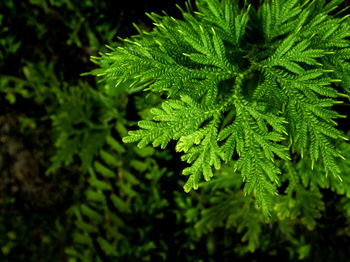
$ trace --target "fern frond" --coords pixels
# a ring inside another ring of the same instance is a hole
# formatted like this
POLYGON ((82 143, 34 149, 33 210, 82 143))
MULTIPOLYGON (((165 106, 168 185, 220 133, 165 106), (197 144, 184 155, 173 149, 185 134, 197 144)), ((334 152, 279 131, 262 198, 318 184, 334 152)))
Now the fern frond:
POLYGON ((129 85, 132 90, 141 90, 156 93, 159 98, 160 107, 151 109, 153 119, 139 121, 140 130, 130 131, 123 142, 138 142, 140 148, 150 143, 154 146, 166 147, 171 140, 177 141, 176 150, 183 153, 182 159, 190 165, 182 172, 190 176, 184 190, 197 189, 201 176, 208 180, 213 176, 213 168, 221 168, 222 161, 229 162, 236 158, 235 166, 245 181, 244 192, 255 196, 265 215, 271 213, 277 189, 283 176, 278 160, 290 162, 290 151, 311 160, 313 167, 322 163, 326 174, 331 173, 338 181, 341 176, 339 161, 342 155, 335 147, 338 140, 344 139, 342 131, 336 128, 336 120, 342 116, 335 111, 335 107, 350 89, 349 64, 349 54, 350 18, 332 15, 332 11, 342 1, 325 1, 271 0, 262 1, 258 9, 251 8, 247 1, 241 6, 237 1, 197 0, 198 12, 181 10, 184 20, 153 14, 148 14, 156 26, 153 32, 125 41, 124 45, 103 56, 99 62, 103 69, 98 72, 103 78, 115 83, 117 90, 129 85))

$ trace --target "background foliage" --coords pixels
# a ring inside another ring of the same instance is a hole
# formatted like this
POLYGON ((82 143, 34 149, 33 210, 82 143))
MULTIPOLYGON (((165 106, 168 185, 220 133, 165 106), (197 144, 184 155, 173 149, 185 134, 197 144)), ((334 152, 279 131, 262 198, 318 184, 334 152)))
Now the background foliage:
MULTIPOLYGON (((95 68, 89 57, 98 55, 97 51, 108 51, 104 44, 114 45, 118 40, 115 36, 127 37, 137 32, 132 23, 143 30, 150 31, 153 25, 143 12, 166 10, 168 14, 181 18, 181 14, 170 1, 165 3, 125 1, 121 3, 110 1, 29 0, 23 1, 5 0, 0 3, 0 261, 233 261, 259 261, 275 259, 290 261, 348 261, 349 249, 340 247, 350 245, 350 181, 346 178, 342 187, 334 186, 331 180, 312 180, 322 168, 311 171, 309 158, 293 166, 280 161, 276 163, 288 176, 296 178, 294 183, 282 183, 281 189, 288 195, 280 198, 275 207, 276 216, 267 221, 256 205, 254 198, 244 196, 240 177, 232 177, 234 166, 228 164, 215 174, 216 179, 200 185, 200 189, 186 194, 182 189, 186 179, 178 175, 184 167, 179 155, 171 150, 160 151, 150 147, 140 149, 134 144, 123 144, 121 139, 139 118, 151 120, 150 108, 160 103, 160 97, 141 95, 125 90, 129 83, 117 90, 111 88, 113 83, 96 83, 93 77, 79 75, 95 68)), ((343 149, 344 156, 350 160, 350 148, 345 142, 338 146, 343 149)), ((350 161, 344 161, 340 168, 350 175, 350 161)), ((348 103, 337 107, 341 113, 348 114, 348 103)), ((344 132, 348 131, 346 124, 349 119, 342 119, 339 125, 344 132)), ((169 148, 174 148, 172 141, 169 148)))

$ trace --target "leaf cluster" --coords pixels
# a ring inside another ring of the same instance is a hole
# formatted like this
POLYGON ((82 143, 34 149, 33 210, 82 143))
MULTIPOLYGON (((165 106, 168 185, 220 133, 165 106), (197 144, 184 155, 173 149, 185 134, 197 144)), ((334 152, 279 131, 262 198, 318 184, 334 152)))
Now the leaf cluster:
POLYGON ((171 140, 176 141, 175 151, 183 153, 182 160, 189 164, 182 172, 189 178, 184 187, 186 192, 197 189, 202 176, 207 182, 213 175, 213 170, 219 170, 223 163, 236 159, 235 170, 241 173, 246 194, 253 194, 267 217, 273 205, 272 199, 285 176, 275 160, 291 161, 301 156, 311 160, 313 166, 322 165, 326 176, 331 175, 341 181, 341 170, 338 163, 344 157, 334 144, 341 139, 347 140, 342 131, 336 128, 336 119, 345 117, 334 110, 335 105, 343 102, 343 97, 348 97, 349 55, 349 17, 333 11, 343 1, 288 1, 280 0, 262 1, 257 10, 247 3, 238 1, 198 0, 196 10, 188 3, 186 12, 181 9, 183 21, 166 15, 148 14, 156 26, 152 32, 139 30, 140 34, 129 39, 123 39, 123 44, 98 58, 92 59, 102 67, 92 72, 113 84, 116 89, 127 86, 131 93, 143 90, 163 97, 163 102, 151 110, 154 119, 138 121, 139 129, 131 132, 122 140, 127 143, 137 142, 140 148, 150 143, 155 147, 165 148, 171 140))

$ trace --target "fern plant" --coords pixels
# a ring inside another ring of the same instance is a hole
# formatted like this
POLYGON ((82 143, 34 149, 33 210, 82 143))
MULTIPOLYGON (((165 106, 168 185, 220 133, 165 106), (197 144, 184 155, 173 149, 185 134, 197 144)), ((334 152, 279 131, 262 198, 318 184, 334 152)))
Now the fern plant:
POLYGON ((172 157, 167 153, 162 155, 151 147, 140 149, 131 145, 124 146, 118 141, 118 137, 127 133, 123 119, 118 119, 115 128, 111 128, 111 134, 106 135, 105 142, 98 155, 88 169, 88 184, 85 191, 85 196, 79 204, 72 206, 68 212, 74 221, 75 229, 72 235, 73 243, 66 251, 71 261, 124 261, 141 260, 148 261, 155 257, 165 262, 167 245, 153 227, 148 224, 157 219, 162 219, 169 204, 168 200, 163 197, 165 190, 160 189, 159 181, 172 174, 167 169, 158 165, 157 160, 172 157), (140 223, 140 221, 148 221, 148 223, 140 223))
MULTIPOLYGON (((347 139, 342 130, 337 128, 337 119, 347 117, 338 113, 335 107, 349 97, 350 87, 350 20, 339 7, 343 0, 324 1, 274 0, 260 1, 259 7, 254 7, 247 1, 223 0, 197 0, 195 9, 187 2, 187 10, 180 9, 183 16, 182 21, 166 15, 162 16, 154 13, 146 14, 154 21, 155 29, 151 32, 138 29, 140 34, 124 40, 116 47, 110 47, 111 51, 92 59, 101 66, 92 73, 109 82, 115 90, 127 88, 129 94, 142 91, 158 95, 161 102, 151 109, 152 119, 143 119, 138 122, 139 129, 130 131, 122 140, 126 143, 138 142, 140 148, 151 144, 155 147, 165 148, 173 139, 176 143, 175 150, 182 153, 182 159, 189 165, 181 172, 189 178, 184 186, 186 192, 197 189, 202 177, 207 182, 213 177, 215 169, 220 170, 223 164, 233 162, 233 172, 241 174, 245 195, 254 195, 266 218, 270 215, 279 187, 286 180, 292 183, 296 178, 293 173, 288 173, 285 169, 298 163, 300 158, 310 163, 309 169, 323 169, 316 174, 321 179, 333 179, 335 184, 341 184, 345 179, 340 166, 344 158, 336 143, 347 139)), ((307 174, 303 173, 300 178, 305 181, 307 174)))

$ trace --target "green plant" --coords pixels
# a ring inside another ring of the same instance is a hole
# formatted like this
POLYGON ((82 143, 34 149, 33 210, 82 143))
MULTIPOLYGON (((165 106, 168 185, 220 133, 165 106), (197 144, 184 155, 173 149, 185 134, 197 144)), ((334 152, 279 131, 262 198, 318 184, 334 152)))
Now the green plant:
POLYGON ((184 19, 176 19, 167 15, 148 14, 155 26, 153 32, 135 11, 110 1, 31 0, 27 1, 0 0, 0 181, 0 261, 7 261, 184 261, 261 261, 278 259, 288 261, 348 261, 349 249, 340 248, 350 244, 350 146, 346 139, 350 134, 343 115, 348 115, 350 39, 350 19, 346 14, 345 1, 262 0, 258 1, 230 0, 197 0, 196 7, 187 2, 187 11, 179 8, 184 19), (97 50, 104 52, 103 42, 110 45, 108 53, 92 59, 100 67, 92 72, 100 81, 96 83, 92 77, 77 77, 80 73, 92 70, 87 58, 97 50), (114 43, 116 30, 121 37, 133 31, 124 25, 134 21, 138 35, 114 43), (186 193, 180 188, 185 184, 186 193))
MULTIPOLYGON (((124 40, 123 44, 98 58, 92 58, 102 67, 92 72, 113 84, 115 89, 128 85, 129 92, 146 91, 159 96, 162 100, 161 104, 151 109, 152 119, 138 121, 139 130, 131 131, 122 140, 127 143, 136 142, 141 148, 150 143, 155 147, 165 148, 171 140, 176 140, 176 152, 183 152, 182 159, 189 165, 181 172, 189 177, 184 187, 186 192, 197 189, 202 176, 208 182, 213 176, 213 168, 220 170, 223 162, 234 162, 233 176, 239 172, 244 182, 244 193, 255 197, 265 216, 269 217, 276 203, 278 189, 285 181, 292 185, 297 178, 286 171, 286 165, 297 166, 303 162, 310 163, 309 168, 317 171, 317 179, 325 179, 341 187, 349 174, 343 173, 340 167, 345 156, 336 146, 339 140, 348 140, 337 126, 335 119, 347 117, 336 110, 336 106, 349 97, 350 19, 337 7, 344 1, 286 1, 282 0, 260 1, 259 8, 254 8, 246 1, 198 0, 197 11, 188 3, 187 11, 181 10, 184 21, 152 13, 147 15, 154 21, 155 28, 151 33, 139 29, 139 35, 124 40)), ((307 173, 301 172, 301 180, 306 180, 307 173)), ((307 194, 312 194, 303 187, 307 194)))
MULTIPOLYGON (((161 221, 164 217, 165 212, 170 204, 164 196, 165 190, 160 188, 160 181, 168 178, 172 174, 165 168, 161 168, 155 159, 167 158, 172 157, 167 154, 162 156, 151 147, 140 149, 130 146, 125 147, 115 138, 111 134, 107 134, 104 148, 99 151, 99 155, 88 170, 88 186, 85 192, 86 197, 81 203, 70 208, 70 212, 75 219, 76 230, 72 233, 74 245, 66 249, 72 261, 105 261, 109 259, 115 261, 129 261, 136 260, 149 261, 153 258, 165 260, 168 247, 161 236, 162 232, 157 232, 152 225, 155 221, 161 221)), ((116 131, 115 136, 127 133, 121 119, 112 130, 116 131)))

